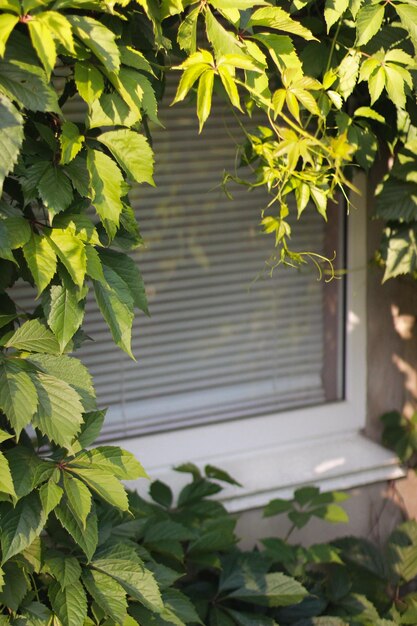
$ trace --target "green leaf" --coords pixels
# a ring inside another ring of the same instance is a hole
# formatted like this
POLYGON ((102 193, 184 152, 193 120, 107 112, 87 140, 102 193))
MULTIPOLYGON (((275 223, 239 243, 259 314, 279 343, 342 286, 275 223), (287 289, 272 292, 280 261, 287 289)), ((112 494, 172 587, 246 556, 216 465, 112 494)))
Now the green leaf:
POLYGON ((14 498, 16 498, 16 495, 12 477, 10 470, 9 464, 4 454, 0 452, 0 492, 2 492, 12 496, 14 498))
POLYGON ((59 503, 64 493, 62 488, 53 480, 49 480, 40 487, 39 494, 41 500, 42 506, 46 516, 48 516, 51 511, 54 510, 59 503))
POLYGON ((225 66, 219 66, 218 70, 222 83, 229 98, 232 104, 241 111, 242 111, 240 104, 240 102, 238 90, 232 75, 229 71, 225 66))
POLYGON ((31 229, 28 220, 23 217, 17 216, 9 216, 1 222, 5 227, 6 229, 11 249, 16 249, 24 246, 29 240, 31 236, 31 229))
POLYGON ((15 100, 23 106, 32 111, 53 112, 60 113, 56 91, 50 87, 43 72, 39 73, 39 68, 35 65, 31 66, 26 70, 22 69, 11 62, 5 60, 0 62, 0 88, 11 100, 15 100))
MULTIPOLYGON (((30 581, 26 572, 15 562, 9 562, 4 565, 4 585, 0 593, 0 603, 4 605, 13 611, 17 611, 20 605, 27 593, 30 587, 30 581)), ((1 626, 6 626, 11 623, 6 621, 1 622, 1 626)))
POLYGON ((143 603, 144 606, 159 614, 163 609, 163 603, 158 586, 151 572, 145 568, 143 564, 132 549, 121 545, 115 545, 108 550, 104 551, 93 560, 91 564, 93 568, 110 576, 116 580, 125 590, 129 595, 143 603))
POLYGON ((87 615, 87 598, 83 587, 81 583, 77 581, 72 584, 68 585, 63 588, 57 582, 53 582, 48 588, 48 594, 53 611, 58 617, 63 626, 83 626, 87 615))
POLYGON ((36 14, 36 22, 40 23, 47 28, 56 41, 57 41, 73 55, 76 56, 71 25, 64 15, 56 11, 44 11, 36 14))
POLYGON ((126 492, 122 484, 114 475, 109 472, 96 467, 92 468, 80 468, 73 465, 68 465, 68 470, 75 474, 87 484, 89 488, 96 492, 102 498, 110 504, 123 511, 129 510, 129 505, 126 492))
POLYGON ((123 624, 127 611, 127 607, 126 592, 122 586, 115 580, 106 574, 96 570, 85 570, 83 574, 83 582, 88 592, 103 611, 113 619, 116 623, 123 624))
POLYGON ((120 52, 121 56, 121 62, 125 65, 127 65, 136 69, 145 71, 154 76, 155 75, 151 65, 142 52, 139 51, 130 46, 124 45, 119 45, 120 52))
POLYGON ((415 49, 417 49, 417 7, 410 4, 395 4, 394 7, 400 18, 401 22, 403 26, 408 32, 413 43, 415 49))
POLYGON ((327 27, 327 32, 329 32, 331 28, 342 16, 349 7, 349 0, 326 0, 324 15, 327 27))
POLYGON ((19 500, 14 508, 10 505, 4 504, 0 505, 1 527, 0 541, 2 550, 2 564, 13 556, 21 552, 26 548, 40 535, 45 523, 45 517, 39 497, 34 492, 19 500))
POLYGON ((30 240, 23 246, 23 253, 28 266, 38 290, 38 296, 41 294, 52 279, 56 272, 57 258, 53 248, 47 238, 36 234, 32 232, 30 240))
POLYGON ((72 476, 66 471, 63 474, 63 485, 68 504, 68 505, 74 516, 81 524, 85 529, 87 518, 92 508, 92 496, 90 491, 83 482, 72 476))
POLYGON ((81 325, 84 315, 84 302, 78 300, 74 291, 63 286, 59 285, 52 285, 50 291, 50 296, 47 309, 47 321, 50 328, 58 341, 61 353, 63 352, 68 343, 81 325))
POLYGON ((294 34, 308 40, 312 40, 316 39, 308 29, 301 24, 291 18, 289 14, 279 7, 271 7, 267 7, 256 10, 249 19, 248 26, 264 26, 294 34))
POLYGON ((355 52, 344 57, 338 68, 339 84, 339 89, 340 93, 345 100, 351 95, 355 88, 358 79, 359 73, 360 55, 355 52))
POLYGON ((69 163, 65 165, 64 170, 66 174, 70 179, 75 189, 81 196, 85 197, 89 197, 89 179, 86 162, 86 159, 78 155, 78 156, 69 163))
POLYGON ((59 352, 59 346, 57 340, 49 329, 38 319, 34 319, 25 322, 23 325, 19 327, 6 343, 6 347, 13 347, 19 350, 42 353, 55 354, 59 352))
POLYGON ((204 71, 200 78, 197 93, 197 113, 199 121, 199 132, 201 133, 203 127, 210 114, 212 99, 212 95, 214 79, 214 70, 209 69, 204 71))
POLYGON ((368 43, 380 30, 384 16, 385 8, 383 4, 367 4, 359 10, 356 20, 357 37, 356 46, 362 46, 368 43))
POLYGON ((4 452, 8 461, 11 472, 16 493, 18 498, 22 498, 32 492, 39 483, 39 475, 51 464, 41 460, 36 454, 23 446, 16 446, 4 452))
POLYGON ((41 20, 40 21, 34 16, 28 23, 30 37, 34 48, 45 69, 48 78, 48 80, 55 65, 57 54, 55 42, 49 26, 41 20))
POLYGON ((122 129, 103 133, 96 138, 107 147, 121 166, 132 180, 140 183, 145 182, 154 185, 153 176, 153 162, 154 164, 153 152, 148 143, 146 138, 138 133, 127 129, 122 129))
POLYGON ((68 532, 75 542, 83 551, 90 561, 96 549, 98 541, 97 517, 93 508, 87 519, 86 529, 74 516, 71 511, 60 503, 54 511, 57 518, 65 530, 68 532))
POLYGON ((299 603, 308 593, 304 587, 297 581, 279 572, 275 572, 254 578, 247 581, 245 586, 230 593, 228 597, 252 603, 256 605, 273 607, 286 606, 299 603))
POLYGON ((169 486, 162 482, 156 479, 150 486, 149 493, 153 500, 159 504, 166 508, 170 508, 173 502, 173 495, 172 491, 169 486))
POLYGON ((111 158, 102 152, 97 150, 88 149, 87 158, 87 166, 89 173, 92 202, 104 225, 107 220, 118 226, 120 217, 123 207, 121 197, 125 195, 123 176, 120 170, 111 158))
POLYGON ((416 272, 417 266, 417 240, 416 233, 412 227, 406 226, 388 233, 388 243, 383 256, 386 265, 383 279, 383 283, 390 278, 404 274, 416 272))
POLYGON ((91 450, 79 452, 69 465, 81 468, 96 468, 111 473, 121 480, 133 480, 139 478, 149 478, 143 467, 133 454, 116 446, 99 446, 91 450))
POLYGON ((77 359, 66 355, 56 356, 45 354, 31 354, 28 361, 46 373, 57 378, 62 380, 75 389, 80 398, 84 411, 94 411, 96 408, 95 391, 92 383, 92 378, 89 372, 83 363, 77 359))
POLYGON ((48 239, 54 251, 69 273, 75 284, 79 287, 83 287, 86 271, 87 262, 84 244, 76 232, 75 224, 70 224, 66 229, 53 228, 48 235, 48 239))
POLYGON ((61 148, 61 164, 66 164, 73 160, 81 149, 82 149, 85 137, 79 133, 79 130, 77 125, 71 122, 65 121, 61 128, 60 142, 61 148))
POLYGON ((36 411, 37 405, 37 395, 36 390, 28 374, 17 360, 12 359, 0 361, 0 408, 5 414, 11 425, 15 431, 18 438, 20 433, 28 424, 36 411))
POLYGON ((64 588, 75 583, 80 579, 82 572, 80 564, 76 557, 69 556, 57 550, 48 550, 44 558, 43 571, 49 574, 56 579, 62 588, 64 588))
POLYGON ((93 65, 87 62, 78 61, 75 65, 74 75, 77 89, 81 97, 90 105, 100 97, 104 89, 104 80, 102 75, 98 69, 93 65))
POLYGON ((1 155, 0 164, 0 192, 2 190, 4 179, 13 168, 17 160, 23 139, 23 118, 16 108, 5 95, 0 94, 0 151, 1 155))
POLYGON ((51 216, 66 210, 73 200, 73 193, 71 184, 68 178, 64 173, 63 169, 58 166, 50 165, 46 170, 39 182, 38 188, 40 196, 51 216))
POLYGON ((198 17, 200 13, 200 5, 186 15, 184 20, 178 28, 177 39, 180 48, 190 55, 196 52, 197 47, 196 43, 197 37, 197 29, 198 17))
POLYGON ((98 21, 90 17, 79 15, 68 15, 66 16, 72 26, 74 34, 91 50, 107 70, 117 72, 120 66, 120 55, 118 47, 115 41, 115 37, 114 33, 98 21))
POLYGON ((84 414, 84 422, 82 426, 81 431, 77 438, 79 444, 81 448, 86 448, 92 444, 97 438, 102 428, 104 421, 105 415, 105 411, 92 411, 84 414))
POLYGON ((108 249, 99 250, 99 255, 102 262, 103 266, 109 268, 119 276, 126 285, 133 300, 134 305, 139 309, 148 314, 147 299, 143 279, 137 265, 132 258, 125 254, 108 249))
POLYGON ((244 53, 242 50, 242 45, 237 38, 230 31, 226 30, 214 16, 208 7, 206 7, 205 16, 206 31, 208 39, 212 45, 217 61, 222 56, 226 54, 242 54, 244 57, 244 53))
POLYGON ((61 446, 71 450, 73 440, 79 431, 82 423, 82 407, 79 396, 74 389, 62 380, 46 374, 39 372, 31 378, 35 384, 38 395, 38 408, 32 421, 35 426, 52 441, 61 446))
POLYGON ((107 267, 104 270, 107 285, 97 281, 93 281, 96 300, 102 314, 110 329, 114 342, 128 354, 133 358, 131 350, 131 330, 134 317, 133 310, 133 299, 129 290, 126 284, 119 276, 116 272, 107 267))
POLYGON ((87 122, 90 129, 108 126, 125 126, 130 127, 137 123, 141 118, 141 114, 129 108, 129 107, 117 93, 108 94, 104 93, 100 98, 93 101, 90 107, 90 111, 87 122))
POLYGON ((0 15, 0 56, 3 57, 4 55, 7 41, 11 33, 18 22, 20 17, 7 13, 3 13, 5 14, 0 15))

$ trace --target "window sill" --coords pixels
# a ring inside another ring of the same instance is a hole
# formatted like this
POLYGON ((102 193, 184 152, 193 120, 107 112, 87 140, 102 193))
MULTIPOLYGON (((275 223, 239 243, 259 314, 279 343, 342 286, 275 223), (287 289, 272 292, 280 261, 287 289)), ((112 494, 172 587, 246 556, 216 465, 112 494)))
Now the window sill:
MULTIPOLYGON (((242 488, 227 486, 221 495, 221 499, 230 512, 237 512, 262 507, 271 499, 277 497, 291 497, 294 489, 303 484, 315 484, 325 490, 353 488, 377 482, 401 478, 406 475, 394 453, 373 442, 357 432, 347 432, 318 439, 249 451, 236 454, 231 457, 218 455, 204 459, 198 465, 203 466, 206 462, 215 465, 228 472, 242 484, 242 488)), ((153 480, 157 478, 166 482, 177 492, 186 481, 186 476, 168 469, 160 467, 153 472, 151 468, 147 468, 153 480)), ((148 489, 148 485, 142 481, 134 485, 144 496, 148 489)), ((140 452, 129 445, 129 439, 122 444, 140 456, 140 452)))

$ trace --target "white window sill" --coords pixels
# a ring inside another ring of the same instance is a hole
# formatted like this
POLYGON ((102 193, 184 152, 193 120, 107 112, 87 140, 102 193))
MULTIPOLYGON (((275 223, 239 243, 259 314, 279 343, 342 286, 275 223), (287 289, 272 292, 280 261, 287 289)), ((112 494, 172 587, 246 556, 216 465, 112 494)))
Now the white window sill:
MULTIPOLYGON (((394 453, 387 450, 356 432, 346 432, 340 434, 290 445, 276 446, 234 455, 230 457, 216 455, 211 458, 202 459, 197 465, 203 467, 205 463, 213 464, 228 472, 242 484, 242 488, 227 486, 220 496, 230 513, 262 507, 271 499, 277 497, 292 497, 293 490, 304 484, 314 484, 325 490, 353 488, 377 482, 401 478, 406 475, 394 453)), ((159 466, 158 470, 147 467, 153 481, 157 478, 166 482, 177 492, 187 481, 189 476, 159 466)), ((139 481, 134 485, 128 486, 138 488, 143 495, 147 494, 148 486, 144 481, 139 481)), ((129 448, 129 440, 124 440, 123 446, 129 448)), ((138 453, 137 446, 131 446, 132 451, 138 453)))

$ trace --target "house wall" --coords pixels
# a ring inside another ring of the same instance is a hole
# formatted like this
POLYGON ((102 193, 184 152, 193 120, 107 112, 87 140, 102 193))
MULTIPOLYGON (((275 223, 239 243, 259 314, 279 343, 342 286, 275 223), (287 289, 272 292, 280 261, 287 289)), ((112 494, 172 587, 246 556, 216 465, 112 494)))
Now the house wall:
MULTIPOLYGON (((368 278, 367 293, 367 420, 365 435, 376 441, 381 441, 381 423, 379 418, 384 412, 395 409, 402 411, 410 417, 417 408, 417 287, 413 282, 405 278, 388 281, 382 285, 383 270, 373 262, 372 258, 380 240, 383 224, 373 218, 374 206, 374 190, 382 172, 379 168, 368 179, 368 209, 369 215, 367 235, 368 278)), ((340 535, 352 534, 365 536, 381 543, 396 525, 408 516, 417 518, 417 479, 414 472, 409 472, 406 478, 395 481, 378 483, 351 490, 349 499, 344 505, 350 517, 349 524, 330 525, 320 520, 311 522, 305 529, 292 534, 293 541, 306 543, 325 541, 340 535)), ((290 525, 284 516, 264 519, 261 510, 251 510, 241 515, 236 529, 245 546, 252 545, 257 539, 267 536, 286 536, 290 525)))

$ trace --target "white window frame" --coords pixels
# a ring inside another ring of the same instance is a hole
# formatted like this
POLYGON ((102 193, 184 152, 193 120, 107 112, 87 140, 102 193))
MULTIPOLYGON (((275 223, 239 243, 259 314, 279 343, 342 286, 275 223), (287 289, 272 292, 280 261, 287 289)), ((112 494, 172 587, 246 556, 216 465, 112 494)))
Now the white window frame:
MULTIPOLYGON (((171 470, 175 466, 190 460, 201 467, 209 463, 226 470, 242 484, 243 488, 228 487, 221 496, 230 511, 239 511, 262 506, 275 496, 288 497, 299 484, 314 483, 327 489, 352 487, 403 476, 403 472, 394 454, 364 437, 362 433, 366 419, 366 270, 367 266, 366 239, 366 177, 362 174, 357 174, 354 181, 361 193, 355 200, 348 219, 346 315, 345 372, 345 399, 327 404, 220 423, 210 424, 131 438, 118 439, 114 443, 134 453, 142 463, 152 479, 158 478, 167 482, 177 490, 184 482, 184 476, 171 470)), ((140 480, 135 486, 143 493, 149 487, 140 480)))

